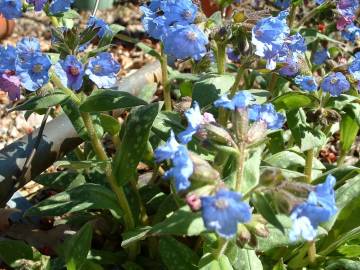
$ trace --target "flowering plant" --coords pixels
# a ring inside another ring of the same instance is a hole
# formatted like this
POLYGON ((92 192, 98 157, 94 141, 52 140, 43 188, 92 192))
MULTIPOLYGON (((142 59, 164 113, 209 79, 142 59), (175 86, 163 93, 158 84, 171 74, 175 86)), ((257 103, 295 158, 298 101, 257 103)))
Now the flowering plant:
POLYGON ((14 109, 48 114, 52 106, 60 106, 85 144, 64 157, 65 170, 40 175, 35 181, 51 187, 57 186, 60 192, 34 205, 25 212, 26 217, 58 216, 61 224, 67 224, 77 232, 58 247, 56 259, 43 255, 26 257, 5 257, 0 240, 0 258, 13 267, 40 265, 51 270, 55 261, 68 269, 128 269, 355 269, 360 268, 360 223, 356 217, 359 210, 358 196, 360 192, 359 164, 346 159, 358 135, 360 124, 360 53, 355 50, 360 38, 358 0, 289 1, 217 1, 221 10, 206 18, 199 4, 190 0, 151 0, 140 7, 145 32, 160 44, 160 53, 142 43, 136 44, 160 62, 162 73, 160 85, 150 93, 131 94, 115 89, 120 65, 107 50, 122 27, 109 24, 92 14, 85 29, 66 23, 77 14, 70 8, 73 1, 0 0, 0 13, 9 19, 20 17, 28 9, 45 12, 52 21, 52 53, 42 53, 38 40, 29 36, 22 39, 14 46, 0 46, 0 88, 14 101, 25 95, 28 99, 14 109), (328 158, 324 153, 337 137, 338 157, 328 158), (126 111, 121 126, 111 111, 119 109, 126 111), (105 147, 104 142, 110 138, 113 146, 105 147), (98 48, 89 50, 90 43, 98 48), (162 93, 153 97, 157 89, 162 93))

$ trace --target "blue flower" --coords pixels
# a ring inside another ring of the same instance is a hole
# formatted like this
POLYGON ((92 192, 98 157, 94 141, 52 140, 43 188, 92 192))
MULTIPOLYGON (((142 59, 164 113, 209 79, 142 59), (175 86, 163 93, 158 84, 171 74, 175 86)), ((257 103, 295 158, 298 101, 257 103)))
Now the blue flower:
POLYGON ((228 57, 231 61, 237 63, 235 62, 240 62, 241 58, 241 55, 237 54, 233 48, 227 48, 227 55, 228 57))
POLYGON ((51 62, 48 56, 44 54, 40 53, 36 53, 31 55, 26 61, 18 60, 16 64, 16 72, 19 77, 21 83, 24 88, 30 91, 35 91, 41 88, 45 84, 49 81, 49 76, 48 72, 51 66, 51 62))
POLYGON ((328 75, 328 76, 324 78, 321 84, 321 88, 322 88, 324 92, 329 92, 331 96, 338 96, 344 92, 348 91, 350 88, 350 84, 342 73, 338 72, 334 73, 332 73, 328 75))
POLYGON ((75 1, 73 0, 53 0, 50 5, 49 8, 50 13, 52 14, 56 14, 63 13, 67 11, 71 8, 71 4, 75 1))
POLYGON ((175 186, 177 191, 181 191, 185 190, 189 188, 191 184, 189 178, 192 174, 194 169, 193 164, 189 156, 188 151, 184 145, 180 145, 176 140, 174 133, 171 131, 170 137, 164 145, 157 148, 154 153, 155 158, 157 162, 161 162, 165 160, 171 160, 173 167, 164 174, 165 179, 173 178, 175 181, 175 186))
POLYGON ((261 105, 255 104, 248 108, 249 119, 253 121, 261 121, 265 123, 266 123, 268 129, 280 129, 283 125, 285 121, 285 116, 280 113, 276 112, 275 108, 274 107, 270 102, 269 104, 265 104, 261 105))
POLYGON ((323 50, 319 50, 315 52, 313 56, 313 60, 314 64, 319 65, 323 64, 326 60, 330 58, 330 56, 329 51, 325 48, 321 49, 323 50))
POLYGON ((103 19, 95 17, 96 16, 91 16, 88 21, 87 23, 87 27, 90 27, 99 28, 98 37, 101 38, 105 35, 110 34, 112 34, 112 31, 110 27, 103 19))
POLYGON ((283 63, 285 65, 279 69, 279 71, 280 75, 285 76, 290 76, 290 77, 294 76, 299 73, 300 68, 297 57, 296 57, 292 55, 287 57, 286 57, 283 63))
POLYGON ((171 129, 170 137, 166 143, 162 146, 158 147, 154 152, 154 157, 155 155, 156 162, 160 162, 174 158, 175 154, 178 150, 180 145, 176 140, 174 132, 171 129))
POLYGON ((250 206, 246 203, 242 201, 242 195, 236 192, 230 191, 225 189, 221 189, 213 196, 201 197, 202 212, 202 216, 206 227, 209 231, 214 231, 222 237, 226 239, 230 239, 236 235, 238 223, 245 223, 251 220, 251 210, 250 206))
POLYGON ((226 94, 214 102, 215 107, 220 107, 225 108, 231 110, 239 109, 243 109, 247 107, 254 101, 254 97, 247 91, 240 91, 235 94, 231 101, 226 94))
POLYGON ((314 191, 310 192, 307 201, 299 205, 294 208, 291 214, 291 218, 293 221, 293 226, 290 232, 289 236, 292 241, 303 238, 308 241, 314 240, 316 236, 317 227, 322 223, 330 220, 331 217, 336 214, 337 208, 335 204, 335 196, 334 187, 336 180, 332 175, 328 175, 326 179, 325 183, 316 186, 314 191))
POLYGON ((0 90, 1 90, 8 93, 8 97, 13 101, 20 99, 20 81, 18 77, 11 72, 5 72, 1 74, 0 79, 0 90))
POLYGON ((181 143, 186 144, 191 141, 192 137, 198 130, 203 122, 203 117, 201 113, 200 108, 197 102, 195 100, 193 108, 191 108, 185 112, 185 115, 188 121, 188 127, 183 132, 179 133, 178 137, 181 143))
POLYGON ((95 57, 90 58, 87 68, 85 72, 89 77, 89 79, 95 83, 99 88, 109 88, 113 87, 116 83, 116 75, 120 69, 120 64, 114 60, 111 54, 106 52, 102 52, 95 57))
POLYGON ((166 179, 172 178, 175 182, 175 187, 177 192, 183 191, 189 188, 191 184, 189 180, 190 176, 193 174, 194 168, 193 164, 191 160, 187 149, 184 145, 180 145, 178 149, 175 153, 173 158, 172 159, 172 163, 173 167, 167 171, 165 172, 164 177, 166 179))
POLYGON ((170 28, 163 40, 165 53, 177 59, 185 59, 191 57, 196 60, 199 60, 206 54, 207 50, 206 46, 209 42, 207 36, 195 25, 189 25, 185 26, 179 25, 170 28))
POLYGON ((289 8, 290 4, 290 0, 275 0, 275 6, 283 10, 284 9, 285 9, 289 8))
POLYGON ((350 65, 348 69, 349 73, 357 80, 360 81, 360 54, 359 52, 355 54, 355 58, 350 65))
POLYGON ((13 19, 21 17, 22 13, 22 4, 21 0, 0 0, 0 14, 1 14, 7 19, 13 19))
POLYGON ((0 46, 0 73, 2 73, 6 71, 13 71, 15 70, 16 50, 13 46, 8 45, 7 47, 0 46))
POLYGON ((289 53, 295 54, 293 53, 301 54, 305 53, 307 49, 306 42, 303 36, 299 33, 296 34, 288 37, 285 42, 286 42, 287 49, 289 50, 289 53))
POLYGON ((140 9, 143 14, 142 19, 142 23, 145 31, 152 37, 161 41, 163 36, 166 32, 167 28, 165 24, 166 20, 165 16, 159 16, 156 11, 151 10, 149 7, 145 6, 141 6, 140 9))
POLYGON ((256 48, 255 54, 266 59, 267 63, 266 67, 271 70, 275 69, 277 60, 280 55, 284 53, 284 47, 286 39, 289 36, 290 30, 286 23, 286 17, 289 13, 286 11, 281 11, 277 17, 270 17, 259 20, 253 28, 252 31, 252 43, 256 48))
POLYGON ((27 0, 28 3, 34 5, 35 11, 41 11, 43 9, 45 5, 48 1, 49 0, 27 0))
POLYGON ((355 24, 351 24, 347 26, 346 27, 341 33, 343 38, 348 41, 353 42, 360 38, 360 28, 354 25, 355 24))
POLYGON ((161 4, 160 8, 164 14, 164 15, 166 19, 166 24, 170 26, 171 25, 175 24, 180 25, 186 25, 191 24, 194 22, 198 9, 196 5, 190 0, 172 0, 168 1, 162 1, 161 4))
POLYGON ((66 60, 60 60, 55 66, 55 71, 57 75, 60 79, 63 85, 71 89, 76 91, 80 89, 83 83, 84 69, 84 67, 82 63, 78 61, 76 57, 72 55, 68 55, 65 59, 66 60))
POLYGON ((295 83, 300 86, 301 89, 306 91, 313 92, 317 90, 318 86, 314 78, 315 77, 309 76, 299 75, 295 77, 295 83))
POLYGON ((33 37, 26 37, 24 38, 23 38, 17 43, 16 48, 16 52, 18 56, 18 58, 24 61, 28 58, 37 53, 41 53, 41 51, 40 44, 38 39, 33 37))

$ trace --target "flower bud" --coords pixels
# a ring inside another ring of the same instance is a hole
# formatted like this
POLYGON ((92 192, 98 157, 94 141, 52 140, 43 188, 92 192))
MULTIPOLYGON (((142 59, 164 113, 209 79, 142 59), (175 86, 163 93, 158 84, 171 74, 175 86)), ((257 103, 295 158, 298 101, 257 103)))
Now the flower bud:
POLYGON ((254 123, 248 131, 247 133, 247 137, 246 139, 249 144, 252 144, 260 141, 264 139, 266 135, 267 127, 266 123, 263 121, 258 121, 254 123))
POLYGON ((198 155, 192 152, 189 152, 189 154, 190 158, 193 163, 194 167, 193 173, 191 177, 192 180, 201 182, 210 183, 215 183, 215 182, 220 180, 220 176, 219 172, 212 167, 208 162, 204 160, 198 155))
POLYGON ((303 202, 303 199, 299 198, 288 192, 284 190, 280 190, 278 191, 273 193, 273 198, 274 202, 277 207, 282 213, 289 214, 295 206, 303 202))
POLYGON ((250 242, 252 237, 250 232, 246 227, 245 225, 241 224, 239 224, 238 227, 238 231, 237 235, 236 242, 239 247, 243 247, 250 242))
POLYGON ((266 238, 267 237, 268 237, 270 233, 266 225, 267 223, 267 221, 260 215, 254 215, 251 222, 245 225, 248 229, 252 233, 257 236, 266 238))
POLYGON ((224 145, 230 145, 232 140, 233 140, 229 133, 223 128, 219 126, 217 126, 213 124, 207 123, 208 124, 204 124, 202 129, 203 129, 204 132, 205 130, 206 138, 207 139, 216 143, 224 145))
POLYGON ((284 178, 280 170, 276 168, 268 168, 270 169, 265 169, 260 176, 260 184, 264 186, 273 186, 285 179, 284 178))
POLYGON ((195 212, 199 210, 200 210, 201 206, 201 201, 199 196, 194 193, 193 193, 186 195, 186 202, 189 206, 192 211, 195 212))

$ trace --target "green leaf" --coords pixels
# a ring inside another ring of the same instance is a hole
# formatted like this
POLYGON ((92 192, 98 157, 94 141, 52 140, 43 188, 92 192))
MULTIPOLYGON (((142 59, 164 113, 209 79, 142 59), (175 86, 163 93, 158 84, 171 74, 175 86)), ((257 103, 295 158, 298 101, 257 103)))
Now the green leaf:
POLYGON ((352 260, 339 258, 340 259, 333 259, 326 262, 327 266, 323 269, 328 270, 337 270, 341 269, 348 270, 359 270, 360 268, 360 262, 352 260))
POLYGON ((86 260, 89 251, 91 247, 92 235, 92 227, 88 222, 74 235, 64 243, 65 259, 67 270, 76 270, 81 269, 86 260))
POLYGON ((48 108, 62 103, 67 100, 69 96, 63 93, 57 92, 42 96, 36 96, 28 100, 24 103, 14 108, 14 110, 21 111, 39 110, 48 108))
POLYGON ((87 160, 81 161, 76 161, 62 160, 54 163, 55 168, 70 169, 77 170, 93 168, 99 167, 102 168, 106 166, 109 162, 107 161, 87 160))
POLYGON ((355 258, 360 257, 360 245, 345 245, 338 248, 337 251, 338 252, 346 257, 351 258, 355 258))
POLYGON ((128 231, 122 234, 123 240, 121 244, 122 247, 125 248, 131 244, 138 241, 142 240, 146 238, 147 234, 151 229, 150 225, 145 227, 140 227, 130 231, 128 231))
POLYGON ((65 172, 58 172, 54 173, 42 174, 40 176, 36 177, 35 182, 36 182, 46 187, 61 191, 78 186, 79 186, 86 183, 85 177, 81 174, 76 173, 67 171, 63 171, 65 172))
POLYGON ((171 237, 162 237, 159 242, 159 250, 160 256, 163 262, 167 269, 172 270, 186 270, 197 269, 197 264, 199 260, 198 256, 187 246, 179 242, 171 237))
POLYGON ((157 90, 157 83, 150 83, 146 85, 140 90, 140 92, 135 95, 145 101, 150 103, 154 98, 154 95, 157 90))
POLYGON ((172 130, 176 133, 177 133, 184 130, 184 128, 181 123, 181 119, 178 113, 174 112, 167 112, 163 111, 158 114, 158 115, 154 121, 152 131, 163 140, 165 141, 169 138, 170 130, 172 130))
POLYGON ((290 217, 283 215, 277 215, 277 219, 281 222, 283 228, 285 229, 285 233, 282 232, 274 226, 270 224, 267 227, 270 233, 269 232, 269 237, 265 238, 257 238, 258 243, 257 250, 263 253, 267 253, 273 250, 277 250, 282 247, 286 247, 292 244, 296 244, 290 241, 288 236, 289 230, 290 230, 292 226, 292 222, 290 218, 290 217))
POLYGON ((111 116, 103 113, 99 115, 100 123, 100 124, 103 128, 105 132, 109 133, 111 135, 117 135, 120 131, 121 126, 118 120, 111 116))
POLYGON ((119 184, 123 185, 134 177, 138 163, 139 163, 143 156, 147 145, 151 128, 158 113, 161 108, 162 104, 158 103, 154 103, 149 105, 136 108, 131 111, 126 122, 124 135, 121 140, 122 144, 113 161, 113 170, 114 174, 117 179, 119 184))
POLYGON ((287 113, 287 123, 291 131, 296 143, 300 148, 303 153, 304 151, 316 148, 321 147, 326 143, 327 139, 326 135, 322 131, 318 129, 312 128, 306 121, 306 116, 304 110, 301 109, 297 110, 292 110, 287 113))
MULTIPOLYGON (((80 114, 79 108, 77 104, 75 104, 72 100, 68 99, 62 105, 62 107, 64 111, 72 123, 79 136, 82 140, 87 141, 89 138, 87 131, 85 127, 84 122, 80 114)), ((102 136, 103 130, 99 124, 99 118, 93 115, 92 117, 96 131, 97 135, 100 137, 102 136)))
POLYGON ((109 189, 101 185, 88 183, 81 186, 76 187, 60 193, 48 198, 27 210, 25 215, 30 216, 60 216, 66 213, 78 212, 87 209, 108 209, 112 211, 115 216, 120 217, 122 212, 118 205, 118 202, 114 193, 109 189))
POLYGON ((203 256, 200 260, 199 265, 199 269, 202 270, 232 270, 233 268, 227 256, 223 254, 218 259, 214 258, 213 254, 209 253, 207 253, 203 255, 203 256))
POLYGON ((102 265, 119 265, 124 261, 127 259, 127 255, 124 250, 113 252, 105 250, 96 250, 92 249, 87 255, 87 259, 102 265))
POLYGON ((149 231, 149 235, 162 235, 166 234, 177 235, 181 236, 184 235, 191 236, 195 236, 200 234, 206 230, 200 213, 196 213, 192 212, 188 206, 185 206, 174 212, 171 216, 168 217, 163 221, 154 225, 152 229, 149 231))
POLYGON ((13 267, 16 265, 16 261, 25 259, 30 260, 34 259, 33 258, 33 251, 31 247, 24 242, 23 241, 13 240, 4 239, 0 240, 0 259, 4 262, 11 267, 13 267))
POLYGON ((244 249, 240 249, 239 256, 237 262, 238 262, 237 269, 248 270, 262 270, 263 268, 262 264, 260 260, 257 256, 254 250, 244 249))
POLYGON ((291 110, 301 108, 313 108, 319 105, 320 101, 313 95, 309 93, 295 92, 288 92, 272 100, 272 102, 278 111, 282 109, 287 110, 291 110))
POLYGON ((262 156, 263 148, 259 146, 246 161, 245 164, 243 181, 241 187, 241 192, 244 194, 251 190, 253 188, 257 185, 258 185, 260 176, 260 165, 262 156))
POLYGON ((221 96, 228 92, 234 83, 235 79, 233 75, 222 75, 220 76, 214 76, 208 77, 199 81, 194 84, 193 91, 193 100, 198 102, 201 107, 212 105, 214 101, 218 99, 221 96))
POLYGON ((360 104, 355 102, 351 102, 353 103, 350 103, 345 106, 344 106, 343 110, 346 114, 347 115, 352 117, 357 123, 360 127, 360 104))
POLYGON ((132 95, 127 92, 112 90, 98 90, 88 97, 86 99, 80 106, 80 110, 86 112, 93 112, 110 111, 116 109, 129 108, 141 105, 146 105, 147 103, 143 100, 136 97, 132 95))
POLYGON ((341 110, 348 104, 353 102, 359 98, 349 95, 341 94, 340 96, 336 97, 330 97, 327 102, 325 106, 329 108, 332 108, 340 111, 341 110))
POLYGON ((354 118, 347 114, 346 114, 342 116, 342 119, 340 125, 340 141, 341 149, 342 153, 346 153, 350 150, 352 145, 356 139, 358 131, 359 131, 359 123, 354 118))
POLYGON ((147 45, 141 42, 140 42, 136 44, 136 46, 146 53, 147 54, 148 54, 154 57, 159 60, 161 59, 161 55, 155 50, 147 45))
POLYGON ((284 227, 282 225, 278 219, 275 212, 265 196, 262 194, 258 193, 254 193, 252 197, 252 201, 257 211, 258 212, 271 224, 284 233, 285 233, 284 227))

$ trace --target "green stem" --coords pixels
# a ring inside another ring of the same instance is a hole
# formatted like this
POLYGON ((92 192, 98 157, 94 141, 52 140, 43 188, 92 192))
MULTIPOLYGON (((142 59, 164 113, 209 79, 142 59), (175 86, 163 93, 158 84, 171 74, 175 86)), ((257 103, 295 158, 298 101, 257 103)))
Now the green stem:
POLYGON ((241 66, 238 70, 237 74, 235 78, 235 81, 230 90, 230 98, 232 98, 236 93, 238 89, 240 83, 243 77, 245 69, 242 67, 241 66))
POLYGON ((296 11, 297 7, 294 3, 293 5, 292 3, 289 16, 289 28, 291 29, 294 23, 296 15, 296 11))
POLYGON ((297 26, 297 28, 301 27, 302 26, 307 22, 313 18, 316 14, 321 12, 326 7, 330 5, 332 1, 330 0, 327 1, 313 9, 305 16, 300 21, 297 26))
POLYGON ((218 247, 214 252, 213 254, 216 259, 220 258, 224 253, 226 250, 228 243, 228 241, 224 239, 219 237, 218 242, 218 247))
MULTIPOLYGON (((131 209, 126 197, 126 195, 122 187, 117 185, 117 181, 112 172, 111 164, 107 165, 105 170, 105 174, 110 185, 116 195, 121 208, 124 212, 124 220, 126 229, 129 230, 133 229, 135 227, 135 223, 133 218, 131 209)), ((90 114, 85 112, 81 112, 81 116, 84 122, 84 124, 88 132, 91 142, 93 148, 99 160, 104 161, 108 161, 109 159, 101 142, 96 133, 90 114)))
POLYGON ((304 173, 306 177, 306 182, 310 184, 312 181, 312 170, 314 155, 314 149, 311 149, 306 151, 306 161, 305 166, 304 173))
POLYGON ((223 44, 219 42, 217 44, 217 62, 218 74, 222 75, 223 74, 225 73, 226 55, 226 44, 223 44))
MULTIPOLYGON (((217 54, 216 52, 217 58, 217 64, 218 74, 221 75, 225 73, 226 55, 226 45, 223 44, 219 42, 218 44, 217 42, 217 54)), ((222 126, 226 127, 228 116, 228 112, 224 108, 220 108, 219 111, 218 121, 222 126)))
POLYGON ((168 75, 168 71, 167 66, 168 68, 167 61, 167 56, 164 52, 164 47, 162 43, 161 45, 161 57, 160 62, 161 64, 162 78, 163 92, 165 104, 165 110, 168 111, 172 111, 172 105, 171 96, 170 85, 168 75))
POLYGON ((239 153, 237 157, 237 178, 236 183, 235 190, 239 192, 241 191, 241 186, 244 173, 245 164, 246 158, 246 145, 244 142, 240 142, 239 145, 239 153))
POLYGON ((346 151, 342 151, 341 149, 340 154, 340 155, 338 159, 337 160, 337 167, 339 167, 343 165, 346 157, 346 151))
POLYGON ((277 74, 273 72, 271 78, 269 85, 269 91, 274 97, 274 93, 273 93, 275 89, 278 79, 278 78, 277 74))
POLYGON ((310 265, 313 265, 315 263, 316 259, 316 248, 315 241, 311 241, 310 243, 309 241, 308 253, 308 257, 310 265))
POLYGON ((51 81, 54 83, 55 87, 59 89, 70 97, 72 101, 79 105, 81 104, 81 100, 80 99, 73 91, 68 88, 63 86, 60 79, 52 72, 50 75, 51 81))

